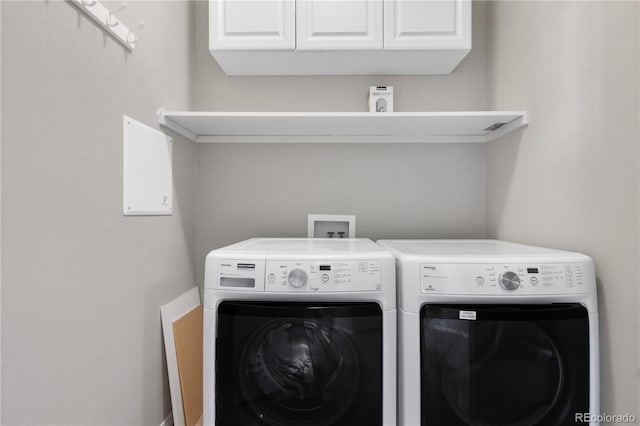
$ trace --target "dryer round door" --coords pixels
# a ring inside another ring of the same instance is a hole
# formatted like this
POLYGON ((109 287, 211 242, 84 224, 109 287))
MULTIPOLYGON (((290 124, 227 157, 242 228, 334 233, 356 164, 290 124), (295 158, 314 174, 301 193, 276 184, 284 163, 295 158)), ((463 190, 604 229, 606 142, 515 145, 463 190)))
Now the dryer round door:
POLYGON ((444 305, 425 305, 421 310, 421 425, 450 426, 517 426, 575 424, 574 414, 589 412, 589 335, 588 314, 585 308, 578 304, 522 305, 444 305))
POLYGON ((452 410, 469 426, 497 425, 522 426, 535 425, 542 421, 556 404, 560 396, 563 385, 563 365, 556 345, 540 327, 528 322, 515 324, 511 322, 484 322, 474 328, 471 342, 468 335, 461 335, 452 342, 447 351, 442 366, 441 383, 444 396, 452 410), (469 404, 469 395, 474 395, 474 404, 469 404))

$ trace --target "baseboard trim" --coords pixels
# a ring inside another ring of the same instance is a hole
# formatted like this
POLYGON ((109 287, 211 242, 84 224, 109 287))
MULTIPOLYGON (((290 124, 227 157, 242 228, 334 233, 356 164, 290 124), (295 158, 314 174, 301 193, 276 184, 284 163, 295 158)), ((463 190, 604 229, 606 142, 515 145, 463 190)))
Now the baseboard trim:
POLYGON ((159 426, 174 426, 173 415, 173 414, 171 411, 168 415, 162 422, 159 426))

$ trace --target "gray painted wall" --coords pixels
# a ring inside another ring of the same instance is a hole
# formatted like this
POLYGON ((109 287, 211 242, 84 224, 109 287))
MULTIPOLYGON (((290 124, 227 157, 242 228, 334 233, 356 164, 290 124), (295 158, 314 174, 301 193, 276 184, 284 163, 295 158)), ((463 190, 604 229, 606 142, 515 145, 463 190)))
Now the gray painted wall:
POLYGON ((202 282, 205 254, 213 248, 256 236, 269 237, 278 236, 305 237, 307 230, 307 214, 355 214, 357 235, 372 238, 434 238, 439 237, 480 238, 484 233, 484 149, 482 145, 415 145, 361 144, 329 145, 311 144, 239 145, 223 144, 198 148, 196 195, 196 245, 198 282, 202 282))
MULTIPOLYGON (((483 145, 396 144, 230 145, 201 144, 197 146, 196 227, 196 277, 202 282, 205 255, 209 250, 253 236, 306 236, 307 213, 356 214, 357 236, 375 239, 397 237, 483 237, 485 232, 484 175, 484 149, 483 145)), ((221 70, 208 51, 208 2, 198 2, 196 6, 196 36, 194 102, 197 110, 260 111, 368 111, 368 86, 378 84, 394 85, 394 107, 396 111, 470 110, 485 109, 485 55, 484 34, 485 8, 483 3, 474 4, 473 29, 473 50, 450 76, 387 76, 287 77, 228 77, 221 70)))
MULTIPOLYGON (((159 307, 194 285, 194 207, 193 191, 195 151, 192 143, 177 140, 174 146, 175 215, 168 217, 122 217, 122 117, 123 113, 154 126, 156 108, 190 109, 189 85, 192 69, 193 5, 182 2, 131 2, 120 16, 129 26, 145 20, 136 52, 130 56, 66 2, 56 1, 2 2, 2 230, 2 424, 142 424, 159 425, 170 410, 161 332, 159 307)), ((118 2, 108 2, 108 8, 118 7, 118 2)))
POLYGON ((492 237, 583 252, 594 258, 597 273, 600 310, 602 412, 640 415, 639 390, 638 306, 639 290, 639 143, 640 137, 639 78, 639 6, 637 2, 494 2, 488 7, 487 40, 488 46, 488 107, 497 109, 522 108, 530 113, 531 123, 525 131, 491 144, 487 148, 487 234, 492 237))
POLYGON ((2 76, 1 238, 2 326, 2 424, 159 424, 170 410, 158 307, 202 280, 203 258, 208 250, 252 236, 304 236, 307 213, 356 213, 359 235, 373 238, 408 237, 477 237, 488 236, 585 252, 596 259, 601 300, 603 349, 603 410, 638 414, 638 262, 640 183, 638 140, 638 4, 570 3, 474 2, 474 48, 452 75, 412 77, 226 77, 207 51, 207 2, 131 2, 122 17, 127 23, 146 22, 137 51, 131 57, 63 1, 1 2, 2 76), (396 110, 528 109, 532 123, 526 130, 489 145, 285 145, 194 145, 182 140, 174 146, 175 216, 127 219, 121 215, 121 117, 123 113, 153 125, 155 109, 299 111, 366 111, 369 84, 394 84, 396 110))

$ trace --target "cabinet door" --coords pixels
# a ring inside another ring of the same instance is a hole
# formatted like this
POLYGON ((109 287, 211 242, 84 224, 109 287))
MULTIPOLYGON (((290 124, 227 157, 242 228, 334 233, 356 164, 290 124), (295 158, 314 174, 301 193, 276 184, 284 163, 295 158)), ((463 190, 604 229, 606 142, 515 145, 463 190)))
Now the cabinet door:
POLYGON ((263 49, 286 50, 295 50, 295 0, 210 0, 210 49, 215 50, 259 50, 263 49))
POLYGON ((296 5, 296 26, 297 38, 296 49, 301 50, 348 50, 383 49, 383 0, 297 0, 296 5))
POLYGON ((384 35, 384 48, 388 50, 401 49, 471 49, 471 0, 384 0, 384 18, 385 22, 384 35))

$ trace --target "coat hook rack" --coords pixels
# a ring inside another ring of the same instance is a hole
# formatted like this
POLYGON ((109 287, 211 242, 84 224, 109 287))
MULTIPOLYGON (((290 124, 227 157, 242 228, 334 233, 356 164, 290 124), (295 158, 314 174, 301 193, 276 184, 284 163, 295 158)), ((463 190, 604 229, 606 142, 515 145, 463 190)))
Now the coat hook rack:
POLYGON ((120 6, 110 11, 98 0, 66 0, 83 13, 110 35, 130 52, 134 51, 138 39, 133 32, 142 27, 143 23, 141 20, 139 26, 132 30, 122 23, 114 14, 120 12, 126 8, 126 3, 122 2, 120 6))
POLYGON ((123 11, 126 7, 127 6, 125 2, 122 2, 120 7, 108 12, 105 22, 109 27, 113 27, 119 25, 119 21, 115 19, 113 15, 118 12, 123 11))
POLYGON ((137 27, 130 30, 129 31, 127 35, 127 42, 133 44, 134 46, 137 41, 138 41, 137 36, 133 32, 139 29, 141 29, 144 25, 144 21, 140 21, 138 26, 137 27))

